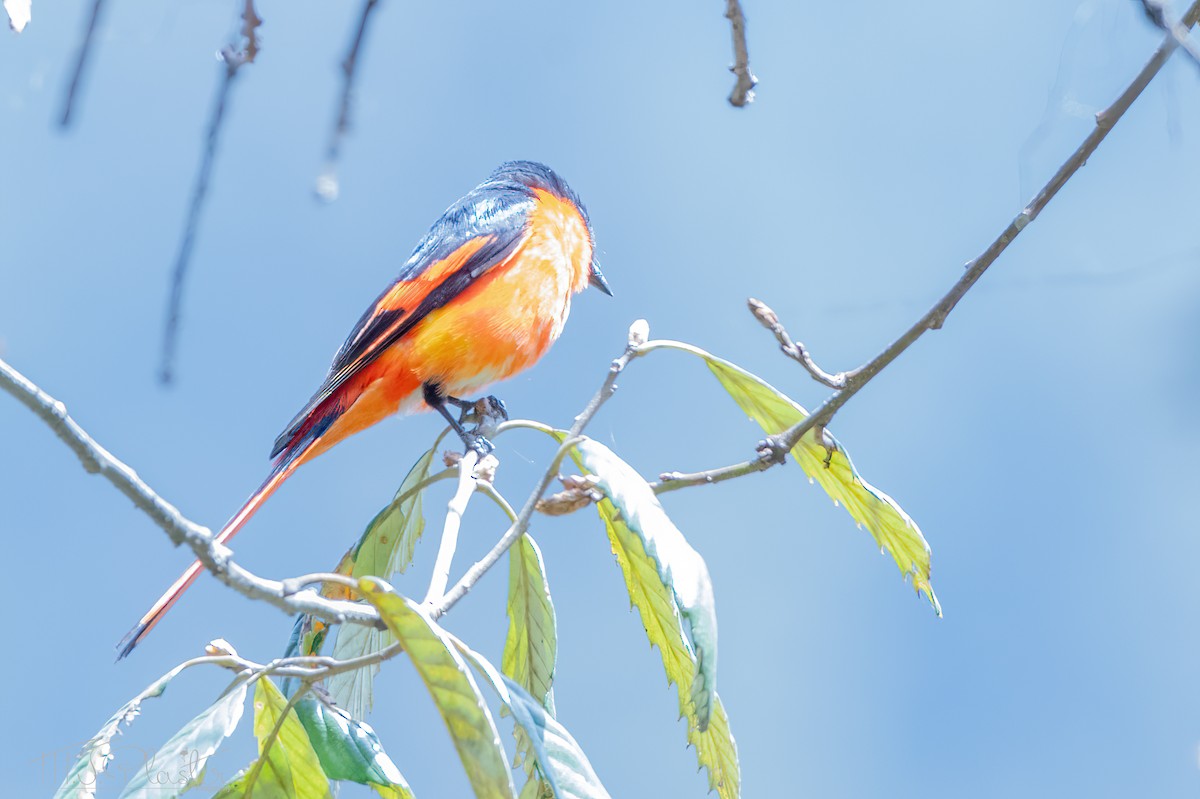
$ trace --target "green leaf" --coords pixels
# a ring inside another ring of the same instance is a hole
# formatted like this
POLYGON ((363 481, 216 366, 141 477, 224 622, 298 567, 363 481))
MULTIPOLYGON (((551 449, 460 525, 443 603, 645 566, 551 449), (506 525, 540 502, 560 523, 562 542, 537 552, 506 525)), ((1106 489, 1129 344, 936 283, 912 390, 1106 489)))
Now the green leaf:
POLYGON ((216 799, 333 799, 330 785, 306 731, 293 708, 288 707, 289 701, 267 677, 257 680, 254 701, 255 710, 254 731, 258 740, 259 760, 241 772, 215 795, 216 799), (278 733, 273 742, 269 740, 277 727, 278 733))
POLYGON ((609 795, 597 776, 582 749, 568 731, 547 712, 540 702, 515 681, 499 672, 490 662, 458 640, 453 639, 457 648, 491 684, 516 721, 531 741, 541 774, 550 786, 556 799, 609 799, 609 795))
POLYGON ((695 673, 688 687, 698 728, 702 732, 707 728, 711 714, 716 682, 717 648, 717 623, 712 585, 705 562, 668 517, 648 483, 634 470, 606 447, 590 439, 585 439, 575 448, 581 468, 595 475, 598 481, 596 488, 603 493, 615 514, 602 512, 615 536, 636 538, 642 551, 663 585, 669 589, 685 626, 684 633, 690 638, 696 661, 695 673))
POLYGON ((511 799, 515 793, 503 746, 494 722, 474 680, 461 657, 454 649, 447 634, 429 618, 424 609, 407 598, 399 595, 384 581, 369 577, 359 580, 360 591, 378 610, 390 630, 402 644, 427 687, 448 728, 477 799, 511 799))
MULTIPOLYGON (((740 772, 736 743, 729 728, 728 718, 719 696, 713 691, 711 712, 706 729, 701 725, 691 687, 702 680, 695 652, 685 630, 675 594, 664 582, 659 572, 659 564, 648 553, 642 537, 632 531, 612 499, 606 498, 596 505, 606 527, 611 546, 623 574, 632 604, 637 607, 650 642, 659 649, 668 682, 677 686, 680 713, 688 720, 688 742, 696 748, 698 763, 707 770, 709 787, 716 790, 720 799, 737 799, 740 795, 740 772)), ((576 450, 572 455, 581 469, 586 469, 581 455, 576 450)))
MULTIPOLYGON (((507 609, 509 622, 501 663, 503 672, 538 700, 551 716, 555 715, 552 684, 556 665, 557 645, 556 620, 541 552, 532 538, 526 533, 509 550, 509 588, 507 609)), ((524 760, 526 773, 532 775, 533 765, 529 758, 531 742, 519 726, 514 728, 518 753, 516 767, 524 760)))
MULTIPOLYGON (((375 576, 390 578, 394 573, 406 571, 412 561, 416 545, 422 535, 425 523, 422 508, 422 491, 415 488, 429 476, 437 444, 424 453, 413 466, 397 491, 394 500, 372 520, 355 546, 337 570, 354 577, 375 576)), ((367 667, 335 675, 327 681, 328 689, 337 705, 346 709, 353 718, 365 718, 373 704, 373 681, 381 666, 374 664, 367 667)), ((395 640, 389 631, 370 628, 360 625, 340 625, 331 656, 342 661, 374 653, 392 644, 395 640)))
MULTIPOLYGON (((914 588, 925 596, 937 615, 941 617, 941 607, 930 581, 931 551, 918 526, 893 499, 861 478, 848 455, 826 430, 827 448, 812 430, 791 451, 792 456, 811 479, 816 481, 837 504, 842 504, 858 524, 868 530, 882 550, 888 550, 905 578, 911 576, 914 588)), ((714 375, 742 410, 771 435, 781 433, 806 418, 808 414, 804 408, 758 377, 731 363, 698 349, 689 347, 685 350, 703 358, 714 375)))
POLYGON ((249 681, 242 679, 233 684, 215 703, 194 718, 162 746, 145 766, 139 769, 120 795, 120 799, 172 799, 202 781, 205 764, 226 738, 234 732, 242 716, 249 681))
POLYGON ((368 724, 354 719, 341 708, 333 707, 314 697, 305 697, 295 704, 295 712, 306 732, 326 776, 334 780, 346 780, 374 786, 383 794, 401 799, 412 799, 411 789, 391 759, 385 752, 375 732, 368 724))
POLYGON ((111 751, 111 740, 119 731, 123 722, 127 727, 140 714, 141 704, 146 699, 161 696, 170 681, 186 668, 188 664, 181 664, 165 674, 119 709, 82 748, 79 758, 69 771, 64 781, 58 789, 53 799, 92 799, 99 776, 103 773, 112 757, 111 751))

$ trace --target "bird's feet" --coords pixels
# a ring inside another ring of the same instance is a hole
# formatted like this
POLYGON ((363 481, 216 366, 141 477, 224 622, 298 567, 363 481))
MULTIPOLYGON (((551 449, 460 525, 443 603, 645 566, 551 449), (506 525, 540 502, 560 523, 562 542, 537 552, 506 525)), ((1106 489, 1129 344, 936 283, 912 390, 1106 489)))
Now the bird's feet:
POLYGON ((496 447, 488 440, 488 436, 493 435, 498 425, 509 418, 505 403, 493 394, 474 401, 445 396, 444 401, 460 409, 461 413, 455 428, 468 451, 474 449, 482 457, 491 453, 496 447), (469 430, 465 429, 464 425, 473 423, 474 427, 469 430))

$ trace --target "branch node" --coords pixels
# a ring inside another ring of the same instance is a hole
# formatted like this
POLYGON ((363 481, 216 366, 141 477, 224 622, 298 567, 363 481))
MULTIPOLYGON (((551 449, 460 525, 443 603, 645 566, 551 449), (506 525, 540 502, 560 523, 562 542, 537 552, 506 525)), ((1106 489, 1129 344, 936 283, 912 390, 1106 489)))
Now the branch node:
POLYGON ((772 435, 758 442, 756 446, 756 452, 760 460, 773 465, 785 463, 787 454, 789 449, 779 436, 772 435))

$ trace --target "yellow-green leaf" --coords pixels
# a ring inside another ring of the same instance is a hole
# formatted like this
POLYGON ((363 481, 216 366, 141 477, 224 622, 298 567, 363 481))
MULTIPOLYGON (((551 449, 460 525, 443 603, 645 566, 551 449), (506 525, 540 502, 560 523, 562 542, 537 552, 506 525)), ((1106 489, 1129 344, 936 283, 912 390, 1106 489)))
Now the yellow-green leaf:
POLYGON ((617 536, 636 538, 662 584, 670 590, 684 627, 683 634, 690 641, 696 664, 692 681, 686 684, 693 715, 701 732, 708 726, 716 684, 717 652, 717 622, 712 584, 705 562, 668 517, 648 483, 633 469, 606 447, 590 439, 585 439, 574 448, 580 467, 597 478, 596 486, 616 513, 606 520, 617 536))
POLYGON ((254 698, 255 714, 254 731, 258 740, 259 761, 245 769, 215 795, 213 799, 332 799, 331 787, 304 727, 289 702, 267 677, 257 680, 254 698), (278 733, 272 742, 271 736, 278 726, 278 733))
MULTIPOLYGON (((930 581, 931 561, 930 548, 917 525, 892 498, 860 477, 846 453, 826 430, 824 444, 815 430, 805 435, 790 453, 809 477, 820 485, 836 503, 844 506, 857 523, 868 530, 880 547, 890 553, 903 575, 911 578, 915 589, 924 595, 936 613, 941 617, 941 607, 930 581)), ((736 365, 697 348, 677 344, 672 346, 703 358, 711 371, 741 409, 769 435, 779 434, 808 417, 808 412, 800 405, 758 377, 736 365)))
POLYGON ((740 773, 736 743, 731 733, 727 716, 719 696, 714 692, 712 696, 712 709, 707 728, 702 730, 689 689, 697 679, 696 657, 684 631, 680 612, 673 592, 663 583, 654 560, 647 555, 642 539, 631 531, 611 499, 605 498, 597 506, 606 527, 613 552, 622 571, 632 604, 637 607, 650 642, 659 649, 668 682, 677 686, 680 712, 686 719, 688 727, 687 739, 695 747, 699 764, 706 769, 710 788, 716 790, 720 799, 737 799, 740 795, 740 773))
MULTIPOLYGON (((556 664, 557 646, 556 620, 541 552, 532 538, 526 533, 509 550, 509 588, 507 609, 509 622, 501 663, 503 672, 539 701, 550 715, 554 715, 552 683, 556 664)), ((526 774, 532 774, 533 765, 529 757, 531 743, 519 725, 513 728, 517 743, 518 767, 524 759, 526 774)))
POLYGON ((407 598, 396 594, 388 583, 376 578, 366 577, 359 581, 360 591, 379 611, 385 623, 406 651, 430 693, 447 726, 477 799, 512 799, 516 794, 507 763, 506 755, 493 719, 471 674, 445 632, 429 618, 425 610, 407 598))

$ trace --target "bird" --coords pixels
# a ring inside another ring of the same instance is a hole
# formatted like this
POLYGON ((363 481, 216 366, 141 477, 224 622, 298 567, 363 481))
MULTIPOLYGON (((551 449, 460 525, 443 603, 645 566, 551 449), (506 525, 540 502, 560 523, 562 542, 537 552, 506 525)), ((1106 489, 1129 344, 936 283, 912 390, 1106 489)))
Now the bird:
MULTIPOLYGON (((468 396, 534 365, 558 338, 569 315, 572 297, 591 285, 610 297, 612 293, 596 259, 594 233, 586 208, 569 186, 550 168, 534 161, 512 161, 501 164, 486 180, 450 206, 422 238, 393 281, 365 311, 335 355, 324 382, 274 442, 269 476, 214 537, 217 544, 229 540, 298 468, 350 436, 393 414, 436 409, 469 447, 487 453, 491 443, 465 430, 446 406, 469 407, 468 396)), ((182 574, 118 644, 119 660, 129 655, 199 575, 203 566, 197 560, 182 574)))

